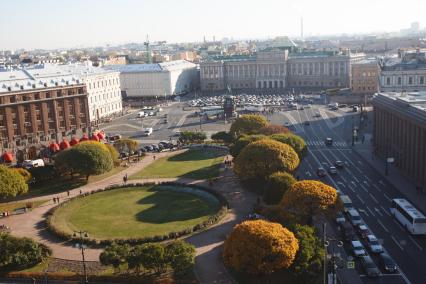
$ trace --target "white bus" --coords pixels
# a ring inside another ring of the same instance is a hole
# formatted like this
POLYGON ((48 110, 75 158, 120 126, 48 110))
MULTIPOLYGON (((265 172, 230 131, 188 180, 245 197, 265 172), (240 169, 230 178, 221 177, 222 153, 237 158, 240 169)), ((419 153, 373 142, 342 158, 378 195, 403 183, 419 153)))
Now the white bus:
POLYGON ((419 211, 409 202, 405 199, 393 199, 392 204, 390 210, 392 215, 412 234, 426 234, 426 218, 423 213, 419 211))

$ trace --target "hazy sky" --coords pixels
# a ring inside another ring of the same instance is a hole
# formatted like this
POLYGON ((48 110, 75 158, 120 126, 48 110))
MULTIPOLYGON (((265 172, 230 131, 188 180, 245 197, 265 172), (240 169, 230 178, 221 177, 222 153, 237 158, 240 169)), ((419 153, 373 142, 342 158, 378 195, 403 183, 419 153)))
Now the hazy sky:
POLYGON ((304 27, 305 35, 348 33, 360 33, 378 31, 395 31, 409 27, 411 22, 418 21, 422 28, 425 23, 424 16, 426 9, 426 0, 406 0, 402 2, 393 0, 362 0, 352 1, 330 0, 167 0, 0 0, 0 9, 2 13, 0 20, 0 49, 32 48, 49 48, 87 46, 133 42, 142 42, 148 33, 152 41, 163 40, 171 42, 202 41, 204 35, 210 41, 214 35, 218 40, 224 37, 243 38, 263 38, 284 35, 294 36, 300 34, 300 18, 304 17, 304 27))

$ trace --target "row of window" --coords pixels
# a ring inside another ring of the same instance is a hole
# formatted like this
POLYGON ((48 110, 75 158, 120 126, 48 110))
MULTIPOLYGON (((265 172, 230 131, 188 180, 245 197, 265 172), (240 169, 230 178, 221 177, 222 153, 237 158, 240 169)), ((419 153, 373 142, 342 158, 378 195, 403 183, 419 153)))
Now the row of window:
POLYGON ((119 89, 117 92, 105 93, 102 95, 100 95, 90 96, 90 103, 94 103, 99 101, 100 103, 103 99, 104 100, 121 96, 121 92, 119 89))
POLYGON ((119 83, 119 79, 117 78, 113 79, 111 79, 99 80, 95 82, 90 82, 88 83, 88 87, 89 89, 93 89, 103 87, 110 86, 114 84, 118 84, 119 83))
POLYGON ((107 107, 103 107, 98 109, 93 109, 92 113, 95 118, 97 114, 97 111, 99 111, 99 115, 105 114, 109 113, 113 111, 117 111, 121 110, 121 101, 120 103, 112 104, 108 105, 107 107))
MULTIPOLYGON (((405 81, 410 85, 414 85, 418 84, 423 85, 425 84, 425 78, 426 77, 422 76, 417 77, 411 76, 408 77, 408 83, 406 79, 405 81), (416 80, 417 79, 419 80, 416 80)), ((386 84, 387 86, 392 85, 392 78, 390 77, 386 77, 386 84)), ((401 77, 397 77, 397 85, 402 85, 403 78, 401 77)), ((406 76, 405 78, 407 78, 406 76)))

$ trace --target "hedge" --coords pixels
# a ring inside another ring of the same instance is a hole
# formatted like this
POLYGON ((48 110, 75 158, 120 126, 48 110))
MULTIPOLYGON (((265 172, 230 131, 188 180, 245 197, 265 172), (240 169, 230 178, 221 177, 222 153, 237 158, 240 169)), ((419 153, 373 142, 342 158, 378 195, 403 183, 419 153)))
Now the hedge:
POLYGON ((65 205, 76 198, 83 198, 86 196, 99 192, 117 189, 121 188, 136 187, 155 185, 166 185, 188 187, 207 192, 215 197, 219 202, 221 206, 218 212, 211 216, 205 221, 192 227, 162 235, 140 238, 118 239, 100 239, 88 238, 84 240, 86 244, 94 246, 103 246, 115 243, 122 244, 127 243, 131 245, 152 242, 159 242, 167 240, 174 239, 199 231, 203 230, 219 222, 226 214, 229 208, 229 203, 223 195, 216 191, 206 187, 201 186, 176 182, 159 182, 157 183, 151 182, 145 183, 136 183, 124 185, 120 184, 112 185, 103 189, 94 190, 90 192, 71 198, 54 207, 48 211, 46 220, 49 231, 65 241, 79 241, 79 237, 75 237, 71 234, 63 231, 56 228, 51 221, 53 215, 58 208, 65 205))

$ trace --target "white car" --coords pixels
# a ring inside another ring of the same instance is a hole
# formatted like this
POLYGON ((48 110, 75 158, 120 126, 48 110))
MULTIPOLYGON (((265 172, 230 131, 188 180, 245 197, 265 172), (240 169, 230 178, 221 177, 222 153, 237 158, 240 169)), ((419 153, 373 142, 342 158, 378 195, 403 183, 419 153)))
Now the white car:
POLYGON ((336 223, 341 224, 346 222, 346 220, 343 214, 344 213, 338 212, 336 215, 336 223))
POLYGON ((155 113, 154 112, 150 112, 149 111, 148 116, 155 116, 155 113))
POLYGON ((368 248, 369 248, 371 252, 376 253, 381 253, 383 252, 383 248, 381 244, 379 242, 377 238, 373 235, 367 235, 366 239, 367 241, 368 248))
POLYGON ((351 241, 351 247, 353 252, 356 257, 359 257, 367 255, 367 254, 363 246, 360 241, 356 240, 357 241, 351 241))

